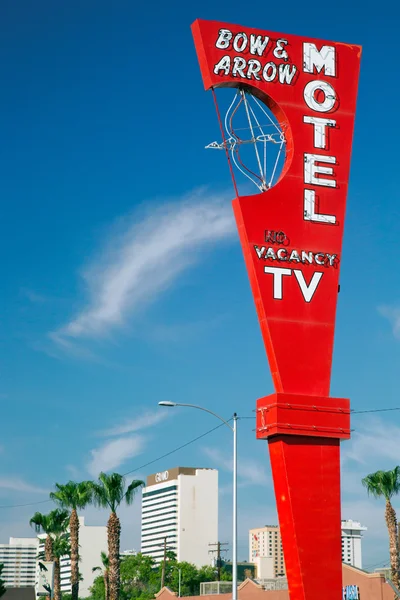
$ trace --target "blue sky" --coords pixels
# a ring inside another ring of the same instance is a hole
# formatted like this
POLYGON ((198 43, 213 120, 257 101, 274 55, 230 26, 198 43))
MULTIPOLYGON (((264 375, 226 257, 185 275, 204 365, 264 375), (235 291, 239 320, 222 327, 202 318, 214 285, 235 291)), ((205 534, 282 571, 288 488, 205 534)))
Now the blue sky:
MULTIPOLYGON (((126 473, 215 426, 209 416, 187 411, 160 412, 156 405, 162 399, 203 404, 228 417, 234 412, 251 417, 257 398, 272 392, 271 380, 230 207, 233 194, 223 154, 203 150, 205 145, 219 137, 211 96, 204 93, 189 27, 196 16, 291 33, 364 45, 342 267, 332 387, 332 394, 351 398, 353 410, 398 406, 398 367, 400 356, 400 286, 397 271, 400 226, 397 184, 397 31, 394 2, 382 6, 363 1, 327 3, 317 8, 290 0, 284 4, 203 1, 142 4, 122 0, 77 2, 6 0, 0 8, 1 96, 1 198, 0 240, 2 293, 0 299, 0 399, 2 403, 2 434, 0 442, 0 506, 41 502, 55 482, 92 476, 103 467, 126 473)), ((359 520, 369 528, 364 541, 364 565, 384 563, 388 555, 382 503, 367 498, 359 479, 373 469, 394 467, 399 461, 400 412, 353 416, 354 439, 343 445, 343 517, 359 520)), ((247 529, 276 520, 266 444, 255 441, 251 418, 239 422, 240 490, 240 559, 247 558, 247 529)), ((139 472, 138 476, 177 465, 213 466, 220 469, 221 540, 230 540, 230 434, 220 429, 180 452, 139 472)), ((27 521, 34 510, 48 508, 48 504, 0 509, 0 542, 12 535, 30 535, 27 521)), ((138 506, 123 512, 123 547, 138 547, 138 506)), ((91 509, 87 513, 88 523, 103 523, 106 517, 91 509)))

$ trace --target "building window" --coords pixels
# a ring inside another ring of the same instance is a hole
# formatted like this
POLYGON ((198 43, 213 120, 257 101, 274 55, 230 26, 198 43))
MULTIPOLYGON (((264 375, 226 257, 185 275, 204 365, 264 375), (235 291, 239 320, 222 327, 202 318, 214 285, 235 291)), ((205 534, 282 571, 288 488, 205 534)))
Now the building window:
POLYGON ((156 491, 147 492, 143 493, 142 497, 145 498, 156 495, 160 495, 167 492, 174 490, 177 490, 177 486, 175 485, 176 486, 171 486, 164 488, 160 489, 156 491))

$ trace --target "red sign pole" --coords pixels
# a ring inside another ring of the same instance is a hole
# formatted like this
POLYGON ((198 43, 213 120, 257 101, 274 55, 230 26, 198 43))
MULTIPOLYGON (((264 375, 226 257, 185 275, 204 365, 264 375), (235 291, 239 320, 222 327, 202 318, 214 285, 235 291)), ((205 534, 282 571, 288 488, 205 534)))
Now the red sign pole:
POLYGON ((196 20, 192 28, 205 88, 236 87, 248 89, 274 113, 286 137, 286 161, 278 184, 267 191, 251 196, 238 196, 232 203, 276 393, 257 401, 257 439, 268 439, 275 492, 291 600, 319 600, 322 594, 326 600, 338 600, 341 596, 340 440, 350 438, 350 409, 348 400, 329 397, 332 358, 344 221, 361 50, 358 46, 274 33, 211 21, 196 20))

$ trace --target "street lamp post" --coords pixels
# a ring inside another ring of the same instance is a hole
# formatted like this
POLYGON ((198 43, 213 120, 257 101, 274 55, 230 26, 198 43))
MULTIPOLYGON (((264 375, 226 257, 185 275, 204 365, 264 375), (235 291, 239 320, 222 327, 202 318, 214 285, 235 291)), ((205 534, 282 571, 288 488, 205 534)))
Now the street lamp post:
POLYGON ((181 595, 181 568, 177 566, 172 567, 178 570, 178 596, 180 599, 181 595))
POLYGON ((197 405, 178 403, 166 401, 158 402, 159 406, 174 407, 184 407, 197 409, 209 413, 224 423, 233 433, 233 520, 232 543, 232 600, 237 600, 237 422, 238 418, 236 413, 234 413, 232 418, 233 422, 233 427, 224 419, 213 411, 197 405))
POLYGON ((181 595, 181 569, 179 566, 175 565, 173 565, 172 568, 178 570, 178 596, 180 599, 181 595))

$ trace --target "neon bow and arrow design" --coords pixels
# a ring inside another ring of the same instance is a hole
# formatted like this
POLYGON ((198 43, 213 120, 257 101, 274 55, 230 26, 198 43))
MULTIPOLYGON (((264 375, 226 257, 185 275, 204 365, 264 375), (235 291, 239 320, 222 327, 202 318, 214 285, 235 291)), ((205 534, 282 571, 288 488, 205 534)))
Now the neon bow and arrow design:
MULTIPOLYGON (((233 163, 237 169, 261 191, 264 192, 271 188, 279 176, 278 165, 283 163, 286 141, 284 132, 269 112, 268 108, 247 90, 239 87, 225 115, 224 126, 227 138, 224 134, 222 123, 220 120, 221 131, 223 138, 222 143, 214 142, 207 145, 206 149, 214 149, 223 150, 230 153, 233 163), (244 159, 254 163, 254 168, 247 167, 241 154, 245 152, 244 147, 252 147, 254 152, 252 157, 244 159)), ((214 92, 214 101, 216 97, 214 92)))

